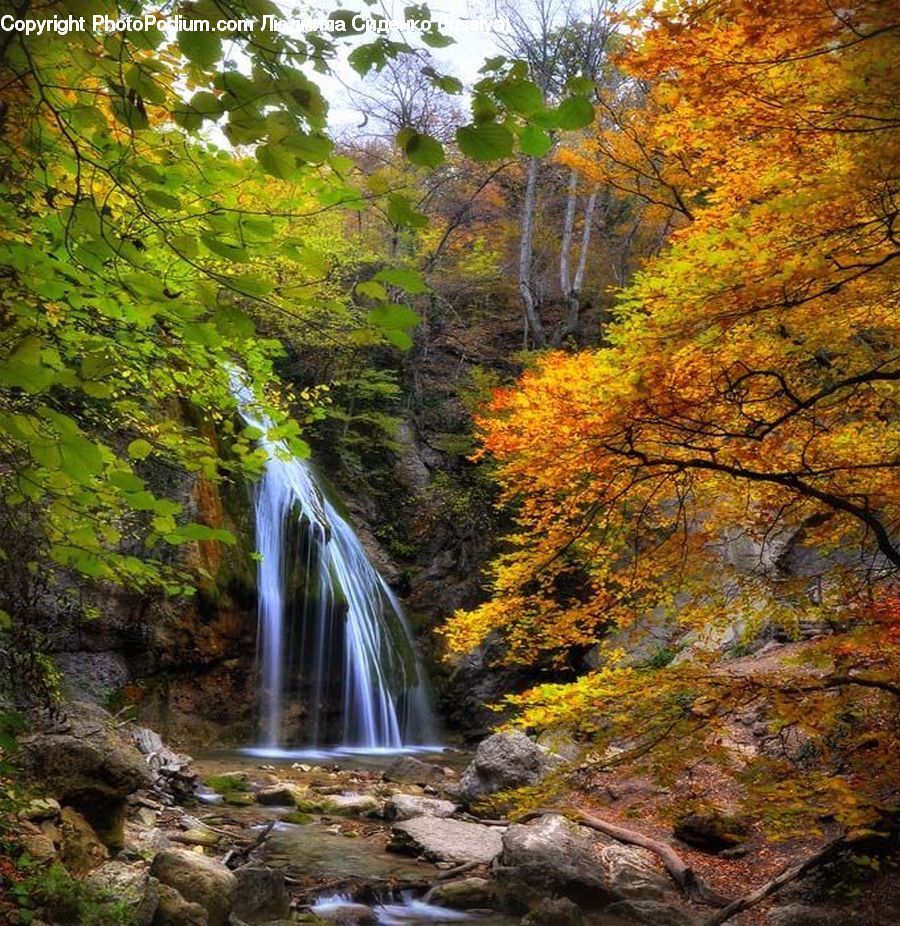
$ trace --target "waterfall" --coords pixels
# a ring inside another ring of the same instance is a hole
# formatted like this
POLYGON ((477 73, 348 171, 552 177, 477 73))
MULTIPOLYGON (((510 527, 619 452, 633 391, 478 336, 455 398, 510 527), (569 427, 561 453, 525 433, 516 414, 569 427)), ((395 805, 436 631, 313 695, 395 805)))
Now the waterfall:
POLYGON ((264 472, 253 493, 258 563, 259 619, 257 653, 260 688, 261 746, 275 751, 297 737, 286 729, 286 718, 294 708, 306 708, 302 737, 304 746, 314 749, 337 747, 363 751, 394 751, 434 742, 434 727, 426 684, 401 605, 368 556, 352 527, 331 501, 312 465, 290 454, 284 442, 266 437, 273 423, 259 411, 240 372, 233 374, 233 387, 244 422, 262 433, 257 442, 268 454, 264 472))

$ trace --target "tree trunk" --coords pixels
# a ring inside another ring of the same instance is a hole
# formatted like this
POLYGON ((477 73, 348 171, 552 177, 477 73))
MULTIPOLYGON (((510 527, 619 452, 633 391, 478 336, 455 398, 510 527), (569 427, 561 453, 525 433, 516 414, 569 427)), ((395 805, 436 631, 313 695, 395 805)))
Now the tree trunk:
POLYGON ((527 162, 525 197, 523 207, 519 259, 519 286, 523 305, 526 340, 529 330, 535 347, 545 347, 547 342, 540 315, 538 301, 535 296, 535 289, 532 278, 532 268, 534 225, 539 167, 538 158, 529 158, 527 162))

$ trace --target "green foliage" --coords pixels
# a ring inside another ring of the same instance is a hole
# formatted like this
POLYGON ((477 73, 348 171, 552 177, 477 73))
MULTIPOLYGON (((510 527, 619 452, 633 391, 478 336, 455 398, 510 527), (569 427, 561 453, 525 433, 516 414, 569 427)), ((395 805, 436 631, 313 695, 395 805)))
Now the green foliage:
POLYGON ((12 884, 12 892, 18 908, 12 915, 12 923, 29 924, 39 915, 55 923, 76 923, 80 926, 137 926, 134 912, 128 905, 110 892, 96 890, 83 881, 72 877, 61 864, 54 863, 46 867, 31 865, 26 861, 20 863, 26 876, 12 884))

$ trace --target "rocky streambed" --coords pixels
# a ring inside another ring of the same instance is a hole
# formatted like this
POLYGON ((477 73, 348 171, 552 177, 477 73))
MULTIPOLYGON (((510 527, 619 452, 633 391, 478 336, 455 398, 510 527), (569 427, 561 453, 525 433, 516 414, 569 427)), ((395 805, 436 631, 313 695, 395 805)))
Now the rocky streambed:
MULTIPOLYGON (((73 704, 56 720, 21 740, 18 838, 31 864, 49 873, 58 863, 97 894, 117 914, 91 919, 91 926, 245 926, 311 923, 359 926, 468 922, 476 926, 624 926, 630 924, 685 926, 703 922, 713 911, 693 903, 656 853, 578 824, 557 812, 537 812, 522 823, 476 816, 473 810, 499 791, 538 783, 557 765, 558 757, 520 733, 496 734, 483 741, 467 765, 450 755, 401 756, 386 760, 321 757, 278 761, 232 753, 189 759, 172 751, 151 731, 116 721, 94 705, 73 704)), ((32 911, 31 926, 82 923, 50 905, 32 911)), ((802 904, 789 917, 772 909, 765 922, 785 926, 804 923, 802 904)))

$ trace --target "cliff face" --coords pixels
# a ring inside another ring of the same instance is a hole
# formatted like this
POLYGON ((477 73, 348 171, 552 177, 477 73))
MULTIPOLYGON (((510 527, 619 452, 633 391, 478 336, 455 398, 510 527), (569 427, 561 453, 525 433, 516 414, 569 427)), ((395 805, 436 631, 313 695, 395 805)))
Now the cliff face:
POLYGON ((133 704, 139 719, 177 740, 194 743, 246 744, 255 728, 253 687, 256 616, 255 570, 250 492, 246 485, 212 483, 208 479, 170 473, 156 476, 156 489, 181 502, 188 519, 231 531, 237 542, 233 545, 203 541, 177 548, 177 562, 196 583, 197 593, 190 597, 171 598, 144 595, 114 586, 84 587, 77 582, 65 592, 74 592, 84 603, 76 610, 64 604, 72 595, 47 596, 37 620, 46 630, 48 648, 62 674, 61 687, 66 694, 99 702, 114 709, 133 704))

